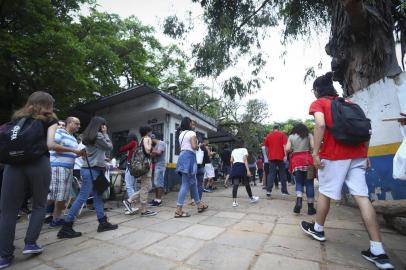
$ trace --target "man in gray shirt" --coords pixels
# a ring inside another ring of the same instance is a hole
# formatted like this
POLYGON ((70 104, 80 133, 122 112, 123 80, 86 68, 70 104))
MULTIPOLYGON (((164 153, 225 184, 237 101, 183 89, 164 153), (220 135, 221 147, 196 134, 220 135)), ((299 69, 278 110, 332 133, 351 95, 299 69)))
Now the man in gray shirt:
POLYGON ((165 155, 166 147, 166 143, 160 140, 153 138, 153 144, 155 145, 151 154, 152 157, 154 157, 155 163, 154 181, 155 189, 155 194, 156 196, 154 200, 152 200, 150 204, 153 206, 160 206, 162 203, 162 196, 164 188, 164 179, 166 167, 166 153, 165 155))

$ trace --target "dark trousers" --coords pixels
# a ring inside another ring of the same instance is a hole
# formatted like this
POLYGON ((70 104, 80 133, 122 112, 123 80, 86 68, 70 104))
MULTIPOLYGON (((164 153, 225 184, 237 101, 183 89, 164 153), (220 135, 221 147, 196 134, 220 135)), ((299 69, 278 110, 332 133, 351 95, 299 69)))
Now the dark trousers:
POLYGON ((260 184, 262 181, 263 176, 264 172, 264 170, 262 169, 258 169, 258 175, 260 184))
POLYGON ((17 216, 21 206, 25 198, 25 192, 27 187, 31 190, 33 198, 32 203, 32 212, 25 238, 25 244, 35 244, 38 238, 44 221, 48 191, 51 179, 51 170, 48 156, 43 156, 36 162, 31 164, 20 166, 16 166, 6 165, 4 171, 2 187, 2 194, 0 202, 0 257, 6 257, 10 256, 14 253, 14 248, 13 244, 15 236, 15 231, 17 216))
MULTIPOLYGON (((239 184, 245 182, 241 179, 233 179, 233 187, 232 194, 233 198, 237 198, 237 195, 239 184)), ((252 193, 251 188, 249 183, 246 183, 245 186, 247 193, 250 199, 251 197, 252 199, 252 193)))
POLYGON ((285 165, 283 160, 273 160, 269 161, 270 170, 268 179, 267 184, 267 192, 272 192, 274 181, 276 177, 276 176, 277 171, 279 175, 279 179, 282 185, 282 190, 281 188, 282 193, 287 193, 286 173, 285 169, 285 165))
POLYGON ((252 175, 250 180, 255 184, 256 184, 256 167, 250 167, 249 169, 251 173, 251 175, 252 175))

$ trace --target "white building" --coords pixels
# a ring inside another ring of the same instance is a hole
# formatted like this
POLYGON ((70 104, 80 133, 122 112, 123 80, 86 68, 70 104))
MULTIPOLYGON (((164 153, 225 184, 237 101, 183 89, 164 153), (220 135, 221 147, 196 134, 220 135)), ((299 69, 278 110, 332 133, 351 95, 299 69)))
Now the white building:
POLYGON ((204 136, 205 137, 216 132, 217 128, 215 120, 194 110, 179 100, 155 88, 148 86, 142 85, 117 93, 77 107, 75 113, 80 118, 84 124, 93 116, 97 115, 105 118, 107 122, 108 130, 114 145, 114 153, 117 153, 118 149, 121 145, 125 144, 128 132, 134 132, 140 138, 139 131, 139 127, 148 125, 153 128, 153 133, 167 144, 166 159, 168 163, 176 163, 178 155, 176 146, 178 143, 175 137, 177 127, 179 126, 182 118, 187 116, 196 121, 197 125, 196 130, 198 137, 204 136))

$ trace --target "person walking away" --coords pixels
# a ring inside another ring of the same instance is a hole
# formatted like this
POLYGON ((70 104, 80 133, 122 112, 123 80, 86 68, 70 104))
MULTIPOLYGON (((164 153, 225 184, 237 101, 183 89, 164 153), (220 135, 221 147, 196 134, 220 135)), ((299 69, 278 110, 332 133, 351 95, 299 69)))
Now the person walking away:
POLYGON ((190 118, 184 117, 177 132, 179 143, 181 150, 177 163, 176 170, 181 176, 182 181, 177 200, 177 206, 174 217, 177 218, 190 217, 189 213, 183 211, 183 207, 186 196, 189 190, 194 201, 197 206, 198 214, 204 211, 209 207, 201 201, 198 193, 196 177, 197 168, 196 151, 198 147, 196 133, 192 129, 192 122, 190 118))
POLYGON ((333 74, 330 72, 317 78, 313 84, 313 90, 317 100, 312 103, 309 110, 309 114, 314 116, 315 121, 314 138, 314 146, 312 155, 315 167, 318 168, 319 192, 317 207, 316 221, 313 223, 302 221, 300 225, 302 230, 307 234, 319 241, 326 241, 324 226, 330 207, 330 200, 341 200, 341 195, 342 187, 345 182, 351 194, 359 207, 364 224, 368 232, 370 239, 370 248, 361 252, 362 257, 369 261, 374 263, 379 269, 394 269, 389 258, 385 252, 382 242, 376 215, 375 211, 368 196, 368 190, 365 175, 368 164, 367 157, 368 146, 369 142, 361 143, 350 145, 337 140, 333 135, 331 131, 333 124, 332 105, 333 99, 337 99, 338 95, 333 85, 333 74))
MULTIPOLYGON (((145 174, 139 177, 140 190, 127 199, 123 201, 124 204, 128 211, 131 211, 133 202, 140 201, 141 207, 141 217, 155 216, 158 212, 147 210, 148 198, 149 191, 151 190, 152 186, 151 177, 152 179, 152 166, 150 166, 148 173, 145 174)), ((140 134, 142 138, 141 139, 140 144, 143 150, 145 157, 151 159, 152 145, 152 128, 149 126, 142 126, 139 130, 140 134)))
POLYGON ((256 170, 257 172, 256 164, 256 160, 253 154, 250 153, 248 156, 248 163, 249 169, 251 174, 250 181, 252 181, 254 186, 256 186, 256 170))
POLYGON ((236 207, 239 205, 237 201, 237 195, 239 184, 241 184, 245 186, 247 193, 249 197, 250 203, 256 203, 260 198, 252 195, 250 184, 250 178, 252 175, 249 169, 248 160, 248 152, 244 145, 244 141, 240 139, 236 144, 236 148, 232 151, 231 156, 232 169, 230 175, 233 186, 232 194, 233 198, 233 202, 232 206, 236 207))
POLYGON ((74 134, 80 130, 80 120, 75 117, 69 117, 65 121, 66 125, 65 129, 61 128, 57 128, 55 135, 55 142, 72 150, 69 152, 62 152, 50 151, 51 177, 50 191, 48 195, 48 205, 53 204, 54 206, 53 215, 52 213, 53 218, 49 225, 50 228, 56 228, 62 226, 64 222, 62 215, 63 210, 66 208, 66 202, 70 197, 73 178, 73 169, 77 155, 73 152, 76 150, 80 150, 74 134))
MULTIPOLYGON (((197 151, 196 149, 197 168, 196 179, 197 177, 197 182, 198 194, 201 201, 202 199, 203 192, 204 188, 203 187, 205 167, 203 162, 204 160, 204 152, 202 149, 202 144, 199 144, 198 147, 197 151)), ((191 196, 192 198, 192 193, 191 196)))
MULTIPOLYGON (((119 152, 122 153, 127 152, 127 161, 124 179, 125 181, 126 190, 128 198, 132 197, 136 192, 137 190, 137 182, 134 176, 131 175, 129 166, 135 150, 138 145, 138 139, 136 135, 132 132, 130 132, 127 137, 127 143, 121 147, 120 146, 119 152)), ((136 213, 139 209, 137 208, 131 207, 130 210, 125 209, 125 214, 127 215, 136 213)))
POLYGON ((230 177, 231 164, 230 159, 231 161, 231 152, 229 144, 226 143, 223 148, 223 150, 220 155, 222 163, 222 168, 224 176, 224 187, 226 188, 228 187, 229 175, 230 177))
MULTIPOLYGON (((261 147, 262 155, 264 163, 264 175, 262 179, 262 183, 263 189, 267 190, 267 183, 269 175, 269 165, 268 154, 268 150, 265 146, 264 143, 261 147)), ((265 137, 264 140, 265 142, 265 137)))
POLYGON ((302 206, 304 187, 306 187, 306 194, 308 205, 308 214, 313 216, 316 212, 314 205, 314 178, 308 178, 308 171, 313 165, 313 161, 310 152, 313 148, 313 136, 309 132, 308 128, 303 123, 298 123, 293 128, 291 134, 288 138, 288 141, 286 145, 286 152, 292 152, 289 171, 293 174, 294 179, 296 183, 296 203, 293 211, 298 214, 300 213, 302 206))
MULTIPOLYGON (((26 190, 29 186, 32 194, 32 211, 24 241, 23 254, 37 254, 42 253, 43 249, 36 243, 40 233, 45 216, 45 211, 48 191, 51 178, 51 170, 48 150, 54 150, 62 152, 67 152, 72 150, 57 144, 54 139, 57 126, 57 118, 53 111, 54 99, 49 93, 38 91, 30 95, 25 105, 14 113, 12 117, 12 122, 19 122, 24 119, 26 120, 23 126, 32 124, 32 127, 39 127, 31 137, 38 136, 40 137, 39 141, 34 142, 35 146, 42 146, 35 149, 43 149, 36 153, 36 157, 22 164, 9 164, 5 161, 3 177, 2 190, 0 205, 0 268, 8 267, 11 264, 14 257, 14 248, 13 243, 15 236, 15 231, 17 216, 24 199, 26 190)), ((76 154, 82 154, 79 150, 76 154)))
POLYGON ((152 151, 151 155, 155 160, 155 171, 154 176, 155 194, 155 198, 151 203, 152 206, 161 206, 162 204, 162 197, 164 189, 164 179, 166 167, 166 143, 158 139, 157 139, 153 138, 156 136, 153 136, 152 142, 155 145, 152 151))
POLYGON ((280 126, 277 124, 275 124, 272 132, 268 134, 265 139, 264 144, 267 149, 270 171, 268 179, 267 190, 267 197, 270 197, 273 187, 275 177, 278 171, 279 178, 282 186, 281 191, 283 195, 288 195, 286 179, 285 163, 286 159, 285 146, 287 142, 287 136, 283 132, 279 131, 280 126))
POLYGON ((209 141, 207 138, 203 138, 203 143, 201 147, 201 148, 204 152, 204 157, 203 162, 205 166, 205 170, 204 179, 207 182, 203 191, 206 192, 212 192, 213 183, 215 175, 214 167, 213 166, 211 162, 211 157, 216 153, 211 152, 209 145, 209 141))
MULTIPOLYGON (((81 232, 77 232, 73 229, 73 225, 75 218, 83 205, 86 201, 93 190, 93 183, 99 176, 105 174, 105 169, 106 151, 113 151, 113 145, 107 133, 107 126, 104 118, 96 116, 92 118, 89 124, 84 131, 82 135, 83 143, 86 147, 85 149, 88 157, 81 168, 82 185, 79 193, 65 217, 64 223, 57 235, 58 238, 72 238, 79 237, 83 234, 81 232)), ((93 192, 93 201, 99 223, 97 230, 97 232, 101 232, 118 229, 118 225, 114 225, 109 222, 104 212, 103 199, 97 192, 93 192)))
POLYGON ((256 162, 258 177, 261 182, 263 180, 264 170, 264 164, 263 159, 261 154, 259 154, 257 159, 256 162))

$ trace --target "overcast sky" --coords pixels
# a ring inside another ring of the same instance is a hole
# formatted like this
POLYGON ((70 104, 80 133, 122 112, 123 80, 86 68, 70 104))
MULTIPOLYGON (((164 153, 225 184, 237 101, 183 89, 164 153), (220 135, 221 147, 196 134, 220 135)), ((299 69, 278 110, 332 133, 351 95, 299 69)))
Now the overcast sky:
MULTIPOLYGON (((269 32, 270 37, 265 40, 262 47, 263 51, 269 56, 265 71, 266 75, 274 77, 274 81, 266 81, 258 93, 248 96, 244 100, 258 98, 267 102, 271 115, 268 122, 283 121, 290 118, 301 119, 309 118, 308 113, 309 104, 315 99, 310 90, 312 81, 307 84, 303 81, 306 68, 312 66, 317 67, 318 63, 322 62, 322 69, 316 69, 316 75, 320 75, 330 70, 330 59, 323 49, 328 40, 329 32, 322 33, 314 37, 309 41, 296 41, 286 47, 280 44, 281 36, 278 29, 274 29, 269 32), (286 50, 288 54, 281 59, 280 55, 286 50)), ((156 30, 156 37, 165 45, 175 42, 162 34, 161 26, 165 17, 176 14, 180 18, 186 17, 186 13, 191 9, 194 20, 195 29, 188 37, 188 42, 192 43, 200 41, 204 32, 204 26, 200 19, 203 12, 198 4, 193 4, 191 0, 150 0, 146 1, 136 0, 97 0, 99 10, 117 14, 124 18, 133 15, 145 24, 153 26, 156 30)), ((244 70, 242 65, 233 70, 227 71, 227 75, 232 73, 243 76, 249 72, 244 70)), ((209 80, 208 86, 218 90, 222 77, 216 81, 209 80)), ((190 44, 185 44, 183 48, 188 48, 190 44)))

